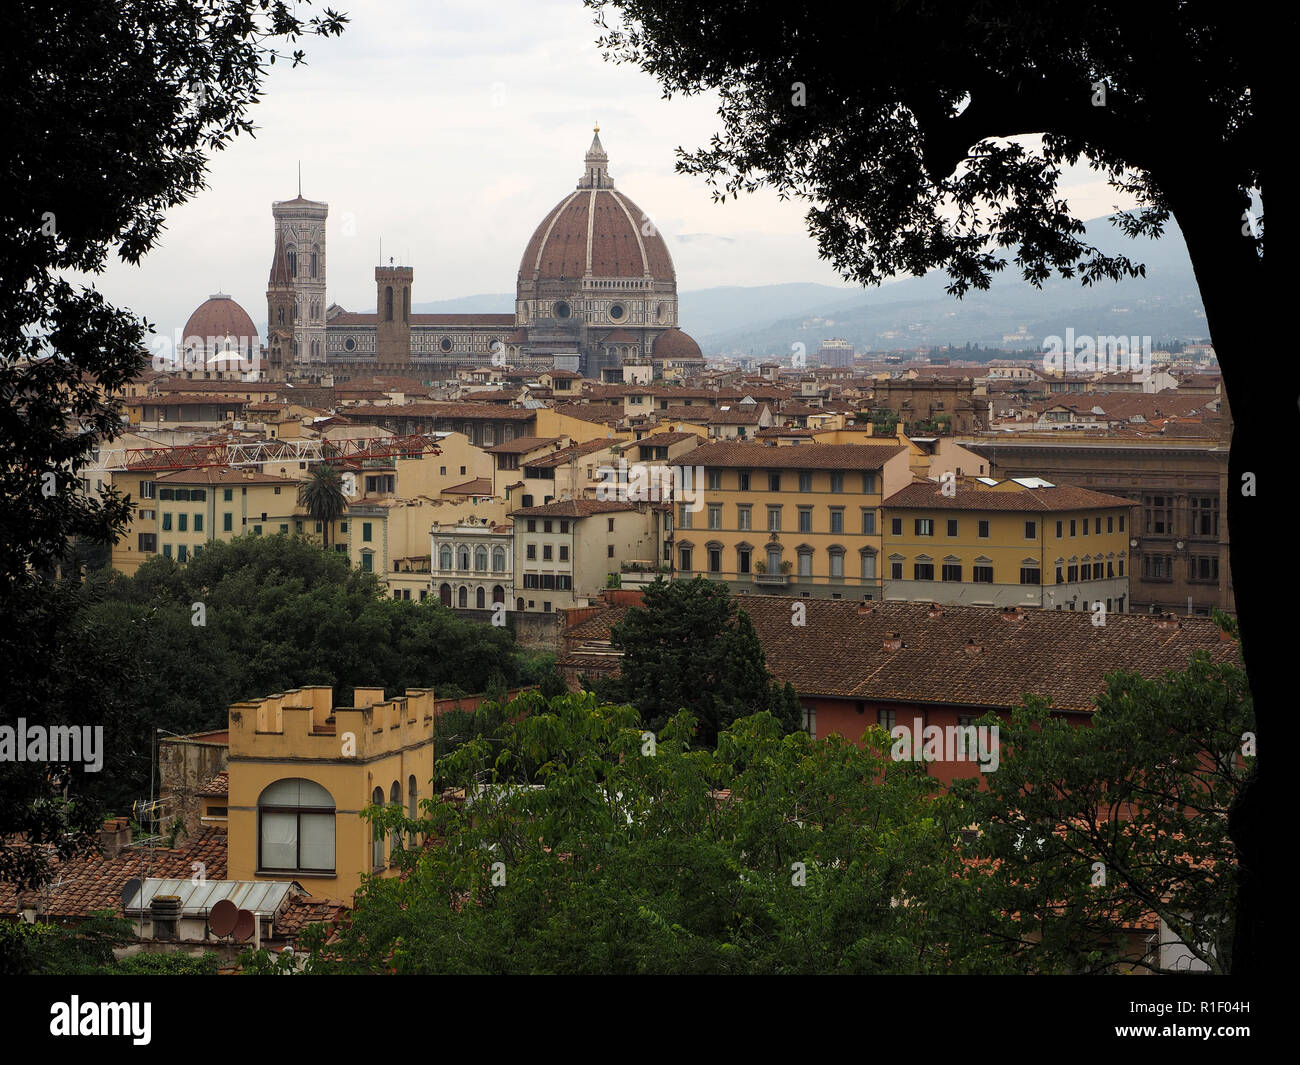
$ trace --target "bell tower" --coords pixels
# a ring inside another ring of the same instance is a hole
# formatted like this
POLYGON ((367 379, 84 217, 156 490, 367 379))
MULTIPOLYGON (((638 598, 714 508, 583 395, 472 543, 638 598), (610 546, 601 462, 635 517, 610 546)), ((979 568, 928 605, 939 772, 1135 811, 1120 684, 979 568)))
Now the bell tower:
POLYGON ((380 364, 409 363, 411 356, 410 315, 413 268, 393 266, 391 258, 388 266, 377 266, 375 272, 377 295, 376 360, 380 364))
POLYGON ((286 244, 283 233, 277 233, 276 245, 267 288, 268 325, 267 344, 270 367, 274 370, 281 370, 298 362, 298 350, 296 337, 296 322, 297 300, 289 267, 286 244))

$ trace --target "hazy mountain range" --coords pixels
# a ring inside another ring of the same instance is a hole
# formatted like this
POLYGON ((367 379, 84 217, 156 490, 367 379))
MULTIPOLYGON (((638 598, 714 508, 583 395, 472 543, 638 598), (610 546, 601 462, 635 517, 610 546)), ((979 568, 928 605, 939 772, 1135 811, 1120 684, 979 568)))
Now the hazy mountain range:
MULTIPOLYGON (((948 278, 938 272, 891 282, 874 289, 799 283, 750 287, 720 287, 679 292, 679 321, 708 354, 788 355, 797 342, 813 355, 827 337, 848 339, 858 351, 968 344, 1013 350, 1036 347, 1043 337, 1074 328, 1076 335, 1135 335, 1189 342, 1208 338, 1203 308, 1181 234, 1172 224, 1160 240, 1128 240, 1104 218, 1087 222, 1090 240, 1108 254, 1122 253, 1146 266, 1146 276, 1084 287, 1075 279, 1054 278, 1035 290, 1009 264, 985 292, 972 292, 960 301, 943 292, 948 278)), ((506 292, 416 304, 412 310, 423 313, 510 313, 515 296, 506 292)))

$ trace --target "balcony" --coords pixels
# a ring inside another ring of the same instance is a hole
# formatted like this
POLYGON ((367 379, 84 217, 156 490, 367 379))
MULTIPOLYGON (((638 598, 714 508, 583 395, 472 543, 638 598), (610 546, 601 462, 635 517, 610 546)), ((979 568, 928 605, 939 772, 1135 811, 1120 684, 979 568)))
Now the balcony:
POLYGON ((786 573, 753 573, 752 578, 754 583, 759 585, 772 586, 785 586, 789 584, 792 575, 786 573))

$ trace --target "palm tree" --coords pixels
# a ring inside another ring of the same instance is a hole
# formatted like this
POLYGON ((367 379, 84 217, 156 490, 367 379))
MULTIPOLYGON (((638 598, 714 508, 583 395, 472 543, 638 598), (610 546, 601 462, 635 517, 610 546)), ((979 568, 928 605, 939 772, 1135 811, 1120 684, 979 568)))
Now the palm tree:
POLYGON ((314 520, 321 522, 324 533, 323 548, 329 550, 329 533, 331 524, 345 512, 348 503, 342 488, 342 481, 337 468, 322 462, 312 468, 310 476, 300 489, 300 500, 314 520))

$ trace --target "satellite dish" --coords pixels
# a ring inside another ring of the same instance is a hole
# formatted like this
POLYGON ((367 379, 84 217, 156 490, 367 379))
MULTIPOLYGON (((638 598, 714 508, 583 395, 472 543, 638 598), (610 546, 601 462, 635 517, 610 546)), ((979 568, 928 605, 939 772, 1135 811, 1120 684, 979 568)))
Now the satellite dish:
POLYGON ((245 941, 253 937, 256 926, 256 918, 252 912, 244 909, 238 909, 233 932, 234 938, 241 941, 245 941))
POLYGON ((212 906, 209 916, 209 924, 214 934, 222 937, 229 936, 235 929, 239 912, 238 908, 230 899, 222 899, 212 906))
POLYGON ((121 902, 124 910, 142 886, 142 881, 138 878, 130 878, 123 886, 120 893, 121 902))

